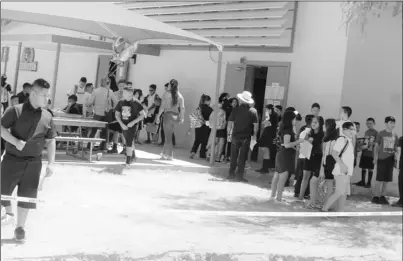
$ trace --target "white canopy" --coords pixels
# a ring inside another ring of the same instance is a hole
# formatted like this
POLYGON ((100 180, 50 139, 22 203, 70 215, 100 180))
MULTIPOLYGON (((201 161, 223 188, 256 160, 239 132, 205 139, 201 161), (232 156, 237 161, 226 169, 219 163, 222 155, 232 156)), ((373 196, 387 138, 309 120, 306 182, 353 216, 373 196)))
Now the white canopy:
POLYGON ((219 49, 221 49, 220 45, 206 38, 200 36, 163 23, 125 9, 112 3, 102 2, 2 2, 1 11, 1 19, 16 21, 47 26, 66 29, 110 38, 114 38, 119 36, 132 43, 143 40, 156 39, 179 40, 208 43, 214 45, 219 49))

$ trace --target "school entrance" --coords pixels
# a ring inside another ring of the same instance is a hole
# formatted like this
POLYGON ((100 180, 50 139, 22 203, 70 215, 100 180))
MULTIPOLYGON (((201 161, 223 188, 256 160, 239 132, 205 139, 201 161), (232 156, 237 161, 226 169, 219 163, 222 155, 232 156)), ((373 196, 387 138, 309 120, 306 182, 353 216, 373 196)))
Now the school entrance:
MULTIPOLYGON (((259 126, 258 137, 260 137, 261 129, 262 116, 264 113, 264 108, 267 104, 280 105, 285 108, 287 104, 287 99, 289 84, 290 67, 292 63, 288 62, 250 61, 245 61, 242 63, 231 63, 227 64, 225 78, 224 91, 234 95, 243 91, 244 90, 251 92, 255 101, 255 107, 259 115, 259 126)), ((251 161, 260 161, 262 158, 257 147, 255 147, 251 155, 251 161)))

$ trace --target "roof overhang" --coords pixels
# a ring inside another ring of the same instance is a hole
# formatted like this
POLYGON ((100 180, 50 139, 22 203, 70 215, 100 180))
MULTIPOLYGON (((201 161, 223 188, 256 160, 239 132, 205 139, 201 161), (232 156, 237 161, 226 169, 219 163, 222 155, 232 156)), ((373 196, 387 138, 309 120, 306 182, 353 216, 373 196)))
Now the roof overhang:
MULTIPOLYGON (((16 45, 20 42, 31 47, 39 49, 50 50, 56 50, 57 44, 61 43, 61 52, 81 52, 104 53, 113 54, 111 42, 86 39, 52 34, 1 34, 1 40, 2 44, 16 45)), ((156 46, 140 45, 137 54, 142 54, 146 55, 159 56, 160 52, 160 48, 156 46)))

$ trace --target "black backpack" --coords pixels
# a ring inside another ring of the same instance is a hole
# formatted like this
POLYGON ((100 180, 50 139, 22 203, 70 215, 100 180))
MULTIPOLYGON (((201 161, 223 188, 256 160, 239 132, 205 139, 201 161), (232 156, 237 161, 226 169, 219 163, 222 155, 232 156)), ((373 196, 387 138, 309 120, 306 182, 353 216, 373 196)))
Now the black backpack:
MULTIPOLYGON (((333 175, 332 173, 334 169, 336 162, 332 155, 331 156, 330 150, 328 155, 326 155, 324 164, 323 164, 325 175, 328 176, 333 175)), ((339 158, 341 158, 348 146, 349 142, 347 139, 348 138, 344 138, 347 140, 345 145, 339 154, 339 158)), ((342 137, 341 135, 340 137, 342 137)))

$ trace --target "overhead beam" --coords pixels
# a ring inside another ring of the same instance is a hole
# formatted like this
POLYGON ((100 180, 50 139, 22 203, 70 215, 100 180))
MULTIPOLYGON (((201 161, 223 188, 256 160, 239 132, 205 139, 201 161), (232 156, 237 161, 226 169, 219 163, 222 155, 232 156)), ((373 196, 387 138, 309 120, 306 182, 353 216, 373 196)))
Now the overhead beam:
MULTIPOLYGON (((67 45, 83 47, 92 48, 102 50, 107 50, 112 52, 112 44, 111 42, 91 40, 87 39, 58 35, 50 34, 3 34, 1 40, 3 42, 40 42, 61 44, 65 46, 67 45)), ((160 47, 143 44, 139 44, 139 47, 137 53, 143 55, 160 56, 160 47)))
POLYGON ((155 56, 159 56, 160 54, 161 48, 157 46, 145 45, 139 44, 137 51, 138 54, 148 55, 155 56))

